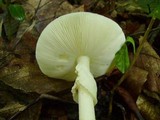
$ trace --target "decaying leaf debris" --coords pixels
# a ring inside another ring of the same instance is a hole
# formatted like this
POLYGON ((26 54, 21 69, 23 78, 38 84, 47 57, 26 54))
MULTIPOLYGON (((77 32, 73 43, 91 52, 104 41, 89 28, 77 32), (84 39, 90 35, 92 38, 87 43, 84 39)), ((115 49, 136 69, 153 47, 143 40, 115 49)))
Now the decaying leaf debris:
MULTIPOLYGON (((0 120, 48 120, 52 119, 59 120, 78 120, 77 105, 72 100, 70 90, 73 83, 57 80, 43 75, 39 69, 35 57, 35 47, 39 36, 41 32, 47 24, 56 18, 67 13, 83 11, 98 13, 114 20, 119 24, 127 36, 132 36, 134 39, 137 46, 138 47, 140 40, 144 33, 149 23, 150 18, 146 17, 146 12, 143 12, 141 7, 139 7, 131 0, 124 1, 120 0, 59 0, 14 0, 14 3, 20 4, 23 6, 26 13, 26 18, 24 21, 20 22, 8 17, 3 17, 4 10, 0 9, 1 22, 0 51, 0 120)), ((151 31, 148 40, 144 45, 142 50, 133 68, 131 69, 127 78, 123 83, 116 91, 113 98, 113 109, 109 120, 144 120, 159 120, 160 116, 160 44, 159 39, 160 35, 160 31, 159 27, 160 21, 156 20, 154 27, 151 31)), ((108 118, 110 95, 110 91, 122 75, 118 70, 114 69, 108 76, 104 75, 96 79, 98 86, 98 103, 96 107, 96 114, 97 120, 103 120, 108 118)), ((133 52, 128 44, 130 59, 131 62, 133 58, 133 52)))

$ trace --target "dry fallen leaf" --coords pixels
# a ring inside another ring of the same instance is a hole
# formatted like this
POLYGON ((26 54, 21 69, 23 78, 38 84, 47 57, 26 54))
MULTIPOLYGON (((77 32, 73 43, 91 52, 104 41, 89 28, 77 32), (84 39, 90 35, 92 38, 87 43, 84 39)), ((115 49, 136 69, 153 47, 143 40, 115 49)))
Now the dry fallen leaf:
POLYGON ((159 92, 160 94, 160 58, 156 52, 154 50, 149 43, 145 42, 147 43, 144 43, 144 45, 140 55, 136 63, 136 66, 147 71, 148 71, 148 76, 147 80, 145 84, 145 88, 150 91, 152 91, 159 92))
MULTIPOLYGON (((160 88, 160 58, 149 43, 147 41, 144 45, 139 57, 136 62, 135 66, 140 69, 142 69, 147 72, 143 79, 143 83, 142 85, 140 81, 141 88, 143 92, 137 92, 139 93, 138 98, 136 102, 139 109, 143 116, 146 120, 158 120, 160 117, 160 104, 159 100, 160 88), (145 80, 146 78, 146 74, 147 76, 147 80, 145 80), (144 92, 144 91, 148 91, 149 92, 144 92)), ((133 88, 132 91, 136 91, 137 87, 135 87, 136 89, 133 88)), ((131 75, 133 76, 136 72, 135 72, 131 75)), ((138 80, 139 80, 139 78, 135 78, 138 80)), ((138 88, 139 89, 140 85, 138 88)), ((140 79, 142 79, 141 77, 140 79)))
POLYGON ((29 31, 24 34, 21 41, 16 47, 13 54, 11 55, 6 55, 7 53, 2 50, 1 49, 1 53, 3 53, 3 59, 1 59, 0 64, 1 62, 2 66, 0 70, 0 80, 2 81, 9 86, 10 86, 16 89, 19 89, 27 93, 30 92, 35 92, 39 94, 41 94, 49 92, 59 92, 69 88, 72 86, 72 83, 60 80, 53 79, 46 77, 48 76, 43 75, 38 66, 35 59, 35 49, 37 41, 39 35, 34 29, 31 31, 29 31), (5 60, 5 64, 4 62, 5 60))
POLYGON ((143 120, 143 118, 139 111, 134 99, 133 98, 128 91, 121 87, 118 87, 116 91, 121 97, 125 103, 125 104, 135 115, 138 119, 143 120))
POLYGON ((125 80, 124 85, 125 87, 130 93, 134 99, 135 101, 139 95, 140 94, 144 84, 146 82, 148 73, 147 71, 142 69, 138 67, 136 67, 134 66, 129 72, 129 74, 127 78, 127 80, 125 80))
POLYGON ((77 119, 78 115, 77 105, 70 103, 64 100, 47 94, 43 94, 36 100, 27 106, 26 107, 24 110, 19 112, 10 118, 10 120, 40 120, 38 119, 47 120, 53 119, 58 120, 68 120, 72 119, 73 120, 77 119))
POLYGON ((56 18, 65 14, 73 12, 77 12, 84 11, 84 7, 83 5, 78 7, 73 6, 68 2, 64 0, 60 0, 56 1, 57 0, 53 1, 52 1, 40 8, 39 9, 36 15, 38 20, 37 19, 38 23, 36 25, 37 30, 40 32, 43 30, 46 25, 56 18))
POLYGON ((49 78, 42 74, 37 65, 34 63, 23 64, 23 62, 19 63, 16 63, 16 65, 5 67, 4 68, 0 70, 0 80, 2 81, 9 86, 13 87, 13 88, 22 90, 26 92, 26 93, 31 92, 35 92, 39 94, 41 94, 49 92, 59 92, 69 88, 72 86, 72 83, 63 81, 62 80, 58 80, 49 78))
MULTIPOLYGON (((19 102, 24 102, 23 100, 25 100, 25 105, 26 104, 30 103, 36 97, 41 94, 46 93, 53 93, 67 99, 66 96, 62 92, 66 90, 70 93, 71 92, 67 90, 71 88, 71 87, 73 83, 72 82, 68 82, 47 77, 41 72, 36 62, 35 57, 35 49, 39 34, 34 27, 34 24, 32 25, 33 22, 37 22, 37 19, 34 18, 35 12, 39 3, 39 0, 34 1, 34 5, 32 3, 33 1, 29 0, 24 2, 23 7, 24 7, 27 15, 27 19, 21 23, 16 37, 10 44, 8 48, 15 48, 13 53, 8 52, 1 48, 0 55, 0 68, 1 66, 0 73, 0 82, 4 83, 7 87, 11 88, 12 92, 8 94, 12 95, 16 94, 15 99, 9 98, 10 102, 8 102, 8 106, 4 105, 6 106, 1 107, 0 112, 1 114, 5 113, 4 114, 5 119, 6 117, 11 115, 19 110, 19 108, 15 109, 7 114, 8 111, 12 110, 13 107, 16 108, 17 106, 13 106, 11 102, 16 102, 21 105, 19 102), (17 90, 25 94, 23 95, 18 93, 17 90), (30 99, 31 95, 35 95, 35 96, 30 99), (27 12, 31 11, 31 13, 27 13, 27 12), (29 96, 29 98, 26 97, 29 96)), ((70 4, 64 0, 55 1, 51 0, 43 0, 38 9, 37 14, 36 14, 38 18, 39 24, 36 24, 38 29, 36 29, 40 31, 40 30, 37 26, 40 25, 42 31, 42 29, 50 22, 42 21, 45 19, 50 16, 52 21, 54 17, 58 17, 62 15, 70 12, 83 11, 83 6, 77 7, 75 7, 70 4), (43 17, 45 16, 46 18, 43 17)), ((24 119, 29 120, 33 119, 38 119, 39 116, 36 114, 37 117, 35 118, 34 109, 28 110, 28 113, 27 113, 25 111, 23 115, 18 118, 20 119, 24 119), (26 118, 26 113, 27 114, 30 114, 27 116, 26 118)), ((42 108, 37 107, 38 111, 35 112, 37 113, 42 108)), ((64 117, 60 117, 59 119, 66 119, 65 115, 64 117)), ((2 48, 2 41, 0 41, 0 45, 2 48)), ((0 96, 5 97, 5 93, 0 96)))
POLYGON ((145 119, 146 120, 159 120, 160 118, 160 101, 158 101, 145 95, 143 95, 141 94, 138 98, 136 103, 137 103, 139 110, 140 108, 140 112, 141 112, 145 119))
POLYGON ((38 5, 41 7, 48 3, 52 2, 54 0, 33 0, 35 1, 31 0, 27 0, 26 2, 29 6, 30 4, 35 10, 38 6, 38 5), (41 5, 39 5, 39 4, 40 4, 41 5))
POLYGON ((137 60, 135 65, 131 70, 127 79, 123 84, 131 94, 136 102, 139 109, 143 116, 146 120, 158 120, 160 117, 160 106, 159 97, 158 97, 160 93, 160 58, 149 43, 147 42, 145 42, 143 47, 138 59, 137 60), (144 91, 148 91, 149 92, 144 92, 144 91))
POLYGON ((1 109, 0 110, 0 116, 3 117, 8 118, 6 117, 10 118, 9 117, 17 112, 22 111, 25 107, 26 106, 19 103, 11 103, 7 105, 1 109))
POLYGON ((13 116, 9 119, 12 120, 39 120, 40 118, 41 111, 42 105, 42 101, 37 101, 37 102, 33 104, 28 108, 25 109, 21 112, 19 112, 21 113, 15 116, 13 116))

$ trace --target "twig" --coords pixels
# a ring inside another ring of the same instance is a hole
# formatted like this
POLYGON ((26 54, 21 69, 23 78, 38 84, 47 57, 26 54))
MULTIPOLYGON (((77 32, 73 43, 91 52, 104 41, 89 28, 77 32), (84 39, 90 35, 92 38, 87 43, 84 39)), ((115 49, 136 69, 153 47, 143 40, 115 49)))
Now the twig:
MULTIPOLYGON (((144 31, 139 31, 141 32, 136 32, 132 34, 130 34, 130 36, 134 36, 138 35, 143 34, 146 32, 144 31)), ((157 27, 150 30, 152 31, 149 32, 154 32, 160 30, 160 26, 157 27)))
POLYGON ((13 120, 17 119, 17 118, 20 114, 28 109, 34 105, 38 103, 36 102, 39 102, 41 100, 46 99, 55 101, 59 101, 63 103, 75 104, 69 101, 65 100, 64 100, 58 97, 47 94, 41 94, 37 99, 33 101, 22 110, 13 115, 10 119, 9 117, 9 120, 13 120))
MULTIPOLYGON (((119 87, 124 80, 128 77, 129 72, 135 63, 137 59, 138 58, 141 51, 143 47, 143 45, 147 40, 149 34, 155 21, 155 18, 152 18, 148 27, 140 44, 138 48, 137 47, 137 52, 135 54, 132 62, 131 63, 129 68, 128 69, 118 82, 116 83, 111 91, 111 97, 115 96, 114 95, 115 90, 119 87)), ((113 98, 110 99, 109 108, 110 108, 109 111, 108 115, 110 116, 112 112, 112 104, 113 98)))
POLYGON ((36 15, 40 7, 41 1, 43 0, 39 0, 39 2, 37 8, 35 10, 35 15, 36 15))
POLYGON ((125 73, 114 87, 113 86, 112 92, 114 92, 121 83, 126 79, 131 68, 132 68, 136 61, 143 47, 143 45, 147 40, 149 33, 154 23, 155 19, 156 18, 152 18, 148 27, 144 35, 143 39, 138 48, 136 53, 135 54, 132 62, 131 63, 130 67, 129 68, 125 73))

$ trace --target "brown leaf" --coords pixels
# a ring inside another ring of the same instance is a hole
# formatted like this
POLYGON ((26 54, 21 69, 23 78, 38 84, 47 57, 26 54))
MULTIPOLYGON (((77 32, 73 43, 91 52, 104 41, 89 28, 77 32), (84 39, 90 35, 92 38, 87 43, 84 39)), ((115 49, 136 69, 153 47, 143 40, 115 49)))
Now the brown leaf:
POLYGON ((5 118, 9 117, 19 111, 23 110, 25 107, 24 105, 17 103, 9 103, 11 104, 7 104, 6 106, 1 109, 0 110, 0 115, 1 117, 5 117, 5 118))
POLYGON ((24 110, 19 114, 14 117, 14 116, 9 119, 10 120, 39 120, 42 106, 42 102, 40 101, 36 102, 35 104, 33 104, 29 107, 24 110))
POLYGON ((24 33, 23 37, 21 39, 20 43, 17 45, 15 51, 14 49, 15 54, 17 54, 21 56, 21 58, 24 57, 26 58, 23 60, 27 61, 25 59, 27 58, 25 56, 28 54, 30 56, 34 56, 34 54, 33 54, 35 50, 37 41, 38 39, 39 34, 34 30, 30 30, 32 31, 26 31, 28 32, 24 33))
MULTIPOLYGON (((35 92, 39 94, 50 92, 59 92, 69 88, 72 86, 72 83, 61 80, 59 80, 46 77, 48 76, 43 75, 38 66, 35 59, 35 48, 39 34, 33 29, 34 30, 26 32, 22 38, 21 42, 19 43, 14 51, 14 55, 10 61, 5 64, 6 65, 4 68, 0 69, 0 80, 2 81, 9 86, 13 87, 13 88, 22 90, 26 92, 26 93, 31 92, 35 92)), ((8 57, 10 56, 6 56, 5 61, 8 57)))
POLYGON ((85 9, 85 11, 89 11, 91 7, 95 7, 92 5, 96 4, 94 3, 98 1, 90 0, 81 0, 81 4, 83 4, 85 9))
POLYGON ((36 63, 34 55, 34 51, 36 43, 36 40, 34 36, 32 38, 32 34, 31 33, 29 34, 30 33, 26 34, 21 42, 17 47, 15 51, 16 55, 10 62, 7 66, 0 70, 0 77, 3 82, 8 85, 16 89, 18 89, 22 90, 26 92, 36 92, 40 94, 42 93, 51 92, 58 92, 67 88, 71 87, 71 84, 73 83, 69 83, 64 81, 51 79, 42 74, 36 63))
POLYGON ((31 0, 27 0, 27 4, 30 5, 35 9, 37 8, 40 1, 41 1, 40 6, 40 7, 54 0, 33 0, 35 1, 31 0))
POLYGON ((121 97, 127 106, 135 115, 139 120, 143 120, 143 118, 140 113, 134 99, 133 98, 129 93, 128 91, 121 87, 118 87, 116 91, 117 93, 118 91, 118 93, 121 97))
POLYGON ((150 44, 146 42, 144 45, 140 55, 136 63, 136 66, 141 68, 147 71, 148 71, 148 78, 145 84, 145 88, 148 90, 153 91, 160 92, 160 58, 151 46, 152 45, 148 45, 150 44))
POLYGON ((148 96, 141 94, 138 98, 136 103, 137 103, 139 109, 143 116, 144 116, 145 120, 159 120, 160 116, 160 102, 152 98, 151 98, 148 96))
POLYGON ((84 7, 83 6, 77 7, 72 6, 70 3, 64 0, 54 0, 56 1, 52 1, 40 8, 37 13, 38 23, 36 26, 37 29, 40 33, 43 30, 46 25, 56 18, 60 16, 68 13, 75 12, 84 11, 84 7))
POLYGON ((140 94, 144 84, 146 82, 148 73, 147 71, 137 67, 133 67, 129 72, 127 79, 127 81, 126 79, 123 85, 125 86, 125 87, 130 93, 134 99, 135 101, 139 95, 140 94))
MULTIPOLYGON (((20 25, 18 29, 16 37, 12 40, 9 46, 10 51, 11 50, 14 50, 17 46, 22 40, 22 38, 27 38, 32 37, 33 33, 36 33, 34 32, 36 31, 32 30, 35 25, 35 21, 34 20, 31 24, 27 21, 23 21, 20 25), (28 33, 29 33, 29 36, 23 36, 28 33)), ((27 41, 27 43, 29 39, 30 40, 29 38, 27 41)), ((31 39, 33 40, 33 38, 31 39)), ((33 42, 35 41, 31 41, 33 42)), ((28 45, 30 45, 29 43, 28 45)))
POLYGON ((0 49, 0 68, 2 68, 8 64, 10 63, 10 62, 14 57, 14 55, 9 52, 5 51, 2 49, 0 49))
POLYGON ((22 111, 19 112, 13 116, 12 116, 10 120, 40 120, 38 119, 47 120, 53 119, 60 120, 66 120, 75 119, 75 117, 79 117, 77 115, 77 105, 70 103, 62 99, 58 98, 57 97, 46 94, 42 94, 38 99, 34 101, 30 104, 22 111), (38 114, 35 114, 36 113, 38 114))
MULTIPOLYGON (((36 9, 38 6, 38 4, 40 0, 39 0, 30 1, 32 0, 28 0, 24 2, 23 1, 22 5, 25 11, 25 21, 29 21, 28 22, 32 20, 32 19, 35 15, 36 9), (33 3, 34 3, 34 4, 33 5, 33 3)), ((43 2, 44 1, 46 0, 42 0, 42 4, 43 2)))
POLYGON ((51 1, 49 2, 46 4, 45 4, 40 8, 39 9, 36 14, 38 21, 37 25, 36 26, 37 30, 41 33, 41 32, 48 23, 52 21, 55 17, 55 14, 60 5, 65 1, 63 0, 53 0, 55 1, 51 0, 53 1, 49 0, 51 1))
POLYGON ((59 7, 56 12, 55 17, 58 17, 64 15, 68 13, 75 12, 80 12, 84 11, 84 6, 83 5, 78 7, 73 6, 70 4, 68 4, 70 3, 66 1, 62 3, 59 7))
POLYGON ((6 67, 0 71, 0 79, 6 84, 16 89, 19 89, 25 91, 26 93, 31 92, 35 92, 40 94, 50 92, 59 92, 66 89, 70 88, 72 85, 72 83, 61 80, 58 80, 49 78, 42 74, 37 65, 29 63, 27 64, 19 63, 20 65, 19 67, 17 62, 16 65, 6 67))
POLYGON ((131 34, 137 31, 138 31, 139 28, 140 30, 141 25, 140 27, 140 22, 139 24, 136 20, 136 22, 132 22, 131 20, 127 20, 126 23, 126 24, 125 28, 126 26, 125 30, 126 34, 131 34))

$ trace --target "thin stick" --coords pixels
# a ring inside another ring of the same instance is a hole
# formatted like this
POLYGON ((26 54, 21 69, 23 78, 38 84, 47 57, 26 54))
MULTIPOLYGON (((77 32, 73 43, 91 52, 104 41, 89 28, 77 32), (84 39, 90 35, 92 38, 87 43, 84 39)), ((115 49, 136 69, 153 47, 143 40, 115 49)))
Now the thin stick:
MULTIPOLYGON (((147 40, 149 34, 155 21, 155 17, 154 19, 153 16, 148 27, 140 44, 138 48, 137 47, 137 51, 134 56, 133 61, 132 61, 130 66, 123 76, 121 78, 117 83, 117 85, 116 83, 111 91, 111 97, 113 97, 115 91, 121 84, 128 76, 129 72, 132 68, 140 54, 141 51, 143 47, 143 45, 147 40)), ((110 116, 112 111, 111 112, 112 108, 112 102, 113 98, 110 99, 109 108, 110 108, 109 111, 108 115, 110 116)))

